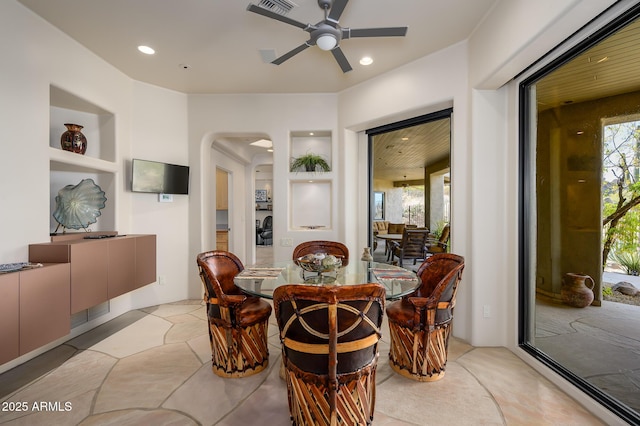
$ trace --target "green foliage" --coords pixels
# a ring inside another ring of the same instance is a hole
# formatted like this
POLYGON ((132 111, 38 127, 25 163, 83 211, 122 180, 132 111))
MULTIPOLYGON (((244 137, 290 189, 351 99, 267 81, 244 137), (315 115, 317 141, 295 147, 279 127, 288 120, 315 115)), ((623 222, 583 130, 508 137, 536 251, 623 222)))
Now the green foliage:
POLYGON ((447 224, 447 222, 443 220, 441 220, 436 223, 436 227, 433 231, 432 229, 430 233, 434 235, 436 239, 439 239, 442 234, 442 232, 444 228, 447 224))
POLYGON ((308 153, 297 158, 293 158, 290 167, 290 171, 316 171, 316 167, 318 167, 322 170, 319 171, 327 172, 331 170, 330 166, 324 158, 319 155, 308 153))
POLYGON ((638 247, 638 234, 640 231, 640 213, 637 207, 630 210, 618 223, 617 227, 612 231, 615 235, 615 242, 614 246, 616 251, 624 252, 635 251, 638 247))
POLYGON ((610 250, 620 253, 628 253, 635 252, 640 244, 638 237, 640 230, 640 208, 637 204, 640 193, 640 121, 631 121, 604 126, 604 153, 602 167, 603 176, 602 183, 603 252, 603 261, 607 259, 610 250))
POLYGON ((424 194, 424 185, 411 185, 402 188, 402 195, 403 217, 405 224, 412 224, 420 226, 425 226, 425 217, 424 194))
POLYGON ((625 270, 628 275, 638 275, 640 272, 640 256, 637 250, 631 251, 617 251, 611 252, 611 256, 613 260, 620 264, 625 270))
POLYGON ((613 295, 613 291, 612 291, 611 287, 605 286, 602 289, 602 294, 605 296, 611 296, 613 295))

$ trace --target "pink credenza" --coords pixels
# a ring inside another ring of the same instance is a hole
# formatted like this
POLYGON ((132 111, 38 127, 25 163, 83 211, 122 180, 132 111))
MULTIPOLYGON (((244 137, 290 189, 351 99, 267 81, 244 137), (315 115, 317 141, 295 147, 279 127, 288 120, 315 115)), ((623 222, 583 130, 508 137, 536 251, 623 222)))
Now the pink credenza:
POLYGON ((4 274, 0 275, 0 343, 0 364, 4 363, 27 353, 50 342, 69 334, 70 330, 70 265, 65 262, 55 264, 46 264, 42 267, 4 274))
MULTIPOLYGON (((29 244, 29 262, 42 263, 42 267, 24 270, 0 275, 0 365, 36 349, 70 333, 71 317, 74 314, 156 281, 156 235, 129 235, 100 239, 84 239, 82 233, 53 236, 51 243, 29 244)), ((103 233, 113 235, 117 233, 103 233)))
POLYGON ((156 235, 124 235, 110 238, 96 239, 70 238, 54 239, 51 243, 33 244, 29 246, 29 258, 31 262, 52 263, 70 263, 71 315, 156 281, 156 235))

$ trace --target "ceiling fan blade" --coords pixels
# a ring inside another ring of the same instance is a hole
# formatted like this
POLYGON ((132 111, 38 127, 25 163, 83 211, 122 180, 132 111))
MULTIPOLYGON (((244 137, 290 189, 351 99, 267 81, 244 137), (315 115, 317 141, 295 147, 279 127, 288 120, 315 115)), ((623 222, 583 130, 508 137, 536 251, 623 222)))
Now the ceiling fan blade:
POLYGON ((304 30, 310 25, 308 25, 279 14, 273 12, 264 8, 257 6, 253 4, 248 4, 247 10, 282 22, 298 27, 304 30))
POLYGON ((277 58, 270 63, 274 64, 279 65, 299 53, 308 48, 310 45, 306 43, 303 44, 295 48, 283 55, 277 58))
POLYGON ((335 23, 339 23, 338 22, 348 2, 348 0, 334 0, 329 13, 326 19, 335 23))
POLYGON ((338 63, 343 72, 344 73, 345 73, 352 70, 352 68, 349 63, 347 59, 340 48, 341 47, 337 47, 332 50, 331 51, 334 57, 338 63))
POLYGON ((343 35, 342 36, 343 39, 349 38, 362 37, 382 37, 405 36, 409 27, 384 27, 382 28, 373 28, 357 29, 343 28, 342 31, 343 35))

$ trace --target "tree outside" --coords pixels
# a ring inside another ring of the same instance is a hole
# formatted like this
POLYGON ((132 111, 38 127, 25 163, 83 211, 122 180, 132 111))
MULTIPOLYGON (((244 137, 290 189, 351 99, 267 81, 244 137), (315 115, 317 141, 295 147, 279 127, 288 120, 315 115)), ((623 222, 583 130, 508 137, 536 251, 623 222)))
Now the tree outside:
POLYGON ((424 201, 425 193, 424 185, 417 185, 415 186, 409 186, 403 187, 402 195, 403 213, 403 220, 405 224, 417 225, 419 227, 425 227, 425 205, 424 201))
POLYGON ((630 273, 640 273, 640 255, 638 250, 640 243, 639 235, 640 229, 640 165, 640 121, 636 120, 617 124, 605 125, 604 130, 603 176, 602 184, 603 250, 603 270, 609 259, 616 261, 630 273))

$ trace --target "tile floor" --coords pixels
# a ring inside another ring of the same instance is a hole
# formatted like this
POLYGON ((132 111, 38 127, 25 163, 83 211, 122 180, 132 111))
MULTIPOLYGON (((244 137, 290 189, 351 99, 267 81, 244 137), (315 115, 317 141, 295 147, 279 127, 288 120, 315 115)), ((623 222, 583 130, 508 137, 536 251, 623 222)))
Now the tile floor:
MULTIPOLYGON (((205 308, 201 301, 189 300, 131 311, 32 360, 0 375, 0 424, 15 425, 234 425, 290 425, 285 385, 278 375, 280 356, 277 329, 273 316, 269 326, 270 344, 270 364, 268 369, 256 375, 239 379, 224 379, 212 374, 205 308)), ((505 348, 475 348, 455 339, 451 341, 446 375, 441 381, 430 383, 415 382, 393 373, 388 364, 388 329, 385 329, 378 366, 374 425, 600 425, 600 421, 505 348)))

